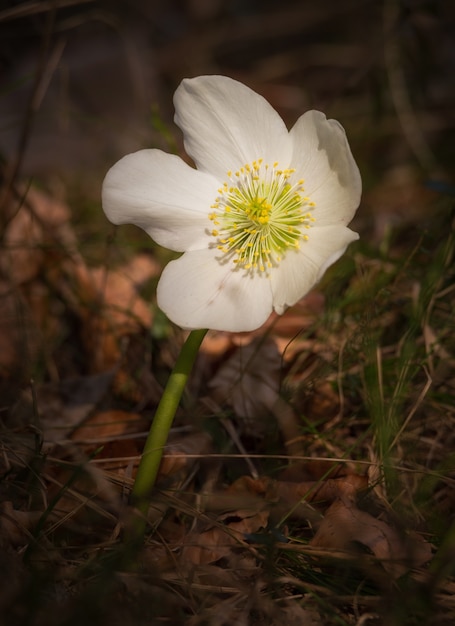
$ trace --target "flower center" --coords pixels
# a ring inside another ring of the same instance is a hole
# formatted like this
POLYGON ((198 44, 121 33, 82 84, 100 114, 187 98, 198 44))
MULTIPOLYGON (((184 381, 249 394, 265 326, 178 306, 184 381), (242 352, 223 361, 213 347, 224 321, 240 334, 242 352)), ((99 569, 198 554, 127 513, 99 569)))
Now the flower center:
POLYGON ((217 248, 226 256, 245 270, 262 272, 277 266, 288 249, 299 249, 301 241, 307 241, 309 236, 303 232, 315 221, 308 209, 315 206, 304 193, 303 180, 291 181, 295 169, 278 169, 278 162, 270 166, 260 159, 242 167, 234 173, 230 171, 227 174, 230 182, 225 182, 218 191, 219 195, 211 207, 213 211, 208 215, 214 227, 211 233, 216 239, 217 248))

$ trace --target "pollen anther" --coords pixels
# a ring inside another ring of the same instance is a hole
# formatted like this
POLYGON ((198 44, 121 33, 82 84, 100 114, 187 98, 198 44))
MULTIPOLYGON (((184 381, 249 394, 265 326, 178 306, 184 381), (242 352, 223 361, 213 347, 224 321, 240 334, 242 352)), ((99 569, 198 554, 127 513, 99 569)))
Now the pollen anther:
POLYGON ((217 249, 246 271, 264 273, 278 265, 288 249, 298 250, 302 241, 308 241, 309 236, 303 233, 316 221, 308 209, 316 205, 304 194, 303 179, 292 180, 295 173, 295 168, 279 168, 277 160, 271 167, 261 158, 243 165, 235 173, 231 170, 226 173, 231 184, 225 183, 218 191, 219 195, 211 206, 212 211, 208 216, 212 223, 211 235, 217 239, 217 249))

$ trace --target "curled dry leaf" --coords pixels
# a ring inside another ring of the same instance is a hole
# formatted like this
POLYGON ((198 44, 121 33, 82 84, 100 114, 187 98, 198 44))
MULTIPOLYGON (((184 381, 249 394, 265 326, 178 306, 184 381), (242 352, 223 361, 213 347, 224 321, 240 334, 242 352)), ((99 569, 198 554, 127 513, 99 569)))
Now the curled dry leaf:
POLYGON ((267 525, 269 513, 265 510, 250 514, 243 512, 232 512, 227 514, 219 519, 219 524, 201 533, 193 532, 186 537, 181 555, 182 563, 203 564, 213 563, 229 554, 234 547, 244 544, 245 536, 256 532, 267 525), (221 523, 224 519, 225 524, 221 523))
MULTIPOLYGON (((311 481, 304 483, 288 483, 264 477, 256 479, 245 476, 234 482, 226 491, 225 503, 233 504, 236 500, 242 508, 229 511, 218 517, 219 524, 199 534, 193 532, 187 537, 181 559, 187 559, 194 563, 209 563, 228 555, 233 546, 238 544, 239 540, 244 541, 246 535, 255 533, 261 528, 266 527, 271 513, 277 510, 292 516, 304 517, 314 524, 320 523, 320 514, 309 508, 308 503, 326 505, 342 498, 348 502, 352 500, 357 492, 366 486, 366 477, 351 475, 342 478, 323 481, 311 481), (244 498, 247 493, 251 507, 244 498)), ((219 494, 215 497, 222 503, 223 499, 219 494)))
POLYGON ((359 509, 351 502, 345 500, 337 499, 328 509, 311 543, 315 547, 321 547, 339 550, 352 550, 353 544, 358 543, 368 548, 381 562, 386 571, 396 579, 414 567, 421 566, 431 558, 431 549, 429 545, 416 537, 405 536, 384 521, 376 519, 368 513, 359 509))
POLYGON ((241 477, 230 486, 228 492, 233 493, 242 493, 246 491, 252 494, 261 495, 270 503, 282 502, 291 507, 297 504, 302 500, 323 505, 331 503, 338 499, 352 501, 358 492, 367 487, 367 477, 353 474, 335 479, 328 479, 324 481, 309 481, 297 483, 276 480, 266 477, 255 479, 248 476, 241 477))
POLYGON ((349 474, 340 478, 296 483, 273 480, 267 477, 253 478, 245 476, 234 482, 227 491, 230 496, 248 493, 255 503, 255 510, 259 510, 258 497, 263 499, 264 507, 261 512, 277 510, 293 517, 302 517, 307 519, 318 529, 311 543, 313 547, 337 550, 351 550, 354 544, 361 544, 370 550, 382 563, 387 572, 396 577, 400 576, 410 569, 425 564, 431 557, 431 546, 416 535, 412 536, 400 533, 391 525, 357 508, 356 503, 357 495, 368 487, 368 477, 354 474, 349 474), (315 509, 307 507, 309 503, 320 510, 328 507, 322 519, 315 509))

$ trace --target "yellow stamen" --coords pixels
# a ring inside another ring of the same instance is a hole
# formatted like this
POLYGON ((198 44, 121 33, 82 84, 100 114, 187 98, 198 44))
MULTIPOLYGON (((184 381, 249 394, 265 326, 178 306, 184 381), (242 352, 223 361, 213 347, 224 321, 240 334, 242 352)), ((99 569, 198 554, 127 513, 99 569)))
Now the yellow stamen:
POLYGON ((222 188, 218 189, 219 196, 211 206, 210 220, 217 228, 211 229, 211 235, 217 239, 217 248, 238 267, 250 272, 267 273, 279 264, 288 249, 298 250, 302 241, 309 241, 309 236, 303 233, 310 228, 315 219, 307 209, 316 205, 304 194, 303 179, 293 180, 295 168, 278 168, 279 162, 274 162, 272 167, 260 158, 244 165, 233 174, 232 169, 226 173, 231 184, 224 182, 222 188))

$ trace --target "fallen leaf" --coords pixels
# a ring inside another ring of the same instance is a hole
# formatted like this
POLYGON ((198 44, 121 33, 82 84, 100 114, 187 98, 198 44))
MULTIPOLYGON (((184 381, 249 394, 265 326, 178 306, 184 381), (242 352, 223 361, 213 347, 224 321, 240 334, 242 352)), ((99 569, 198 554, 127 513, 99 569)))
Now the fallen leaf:
POLYGON ((131 261, 122 267, 112 270, 105 267, 90 268, 80 259, 70 259, 59 266, 49 269, 48 277, 61 296, 81 321, 81 337, 88 356, 88 364, 91 372, 102 372, 118 363, 121 356, 121 338, 139 333, 146 329, 150 329, 153 319, 151 305, 140 296, 139 289, 144 283, 159 273, 160 267, 151 255, 145 253, 134 256, 131 261))
POLYGON ((187 470, 198 460, 197 457, 207 454, 212 450, 212 438, 207 432, 195 432, 173 441, 167 445, 160 467, 159 476, 167 476, 172 475, 182 470, 187 470))
POLYGON ((79 442, 89 442, 102 443, 107 440, 147 430, 149 426, 149 421, 138 414, 120 410, 108 410, 96 413, 88 418, 82 425, 75 429, 71 436, 71 440, 79 442))
POLYGON ((337 478, 358 473, 355 471, 355 464, 350 461, 341 462, 332 460, 328 460, 320 458, 310 458, 293 462, 280 473, 279 479, 288 482, 303 482, 313 480, 325 480, 329 478, 337 478))
POLYGON ((190 562, 194 564, 204 564, 213 563, 229 554, 233 548, 243 544, 245 540, 245 535, 251 534, 268 525, 268 511, 261 511, 252 514, 241 512, 231 512, 219 518, 219 524, 201 533, 195 532, 190 533, 185 539, 184 546, 181 553, 182 562, 190 562), (225 524, 221 525, 224 519, 225 524))
POLYGON ((72 532, 90 536, 91 541, 97 529, 104 534, 108 528, 110 533, 118 524, 120 513, 122 509, 121 496, 121 491, 107 473, 95 463, 88 461, 84 453, 76 446, 64 446, 57 444, 48 450, 48 460, 41 473, 41 479, 47 483, 46 494, 51 507, 48 511, 43 526, 43 531, 47 532, 48 527, 55 530, 60 527, 70 528, 72 532))
POLYGON ((79 426, 95 408, 105 395, 112 380, 112 371, 107 373, 68 379, 55 383, 46 383, 34 386, 33 390, 24 391, 12 411, 10 421, 16 427, 29 424, 35 411, 38 415, 38 424, 43 440, 47 442, 55 442, 67 439, 73 430, 79 426))
POLYGON ((34 187, 27 189, 21 189, 7 207, 10 218, 6 227, 0 253, 0 271, 13 285, 20 285, 33 279, 40 273, 46 260, 52 252, 57 253, 63 258, 76 249, 76 238, 70 224, 70 210, 68 206, 34 187))
POLYGON ((352 502, 345 501, 338 499, 329 507, 317 531, 310 544, 315 547, 332 548, 330 549, 352 551, 355 543, 361 544, 369 549, 381 562, 386 571, 396 579, 414 567, 422 565, 431 558, 431 547, 425 542, 409 536, 405 537, 390 525, 357 508, 352 502))
POLYGON ((211 399, 221 406, 227 405, 232 407, 242 426, 243 431, 250 435, 258 437, 263 436, 267 429, 270 429, 271 419, 275 418, 279 426, 285 445, 290 455, 302 454, 298 420, 292 408, 280 395, 280 388, 282 361, 275 342, 271 337, 254 339, 248 344, 237 347, 231 357, 224 362, 210 382, 211 399))
POLYGON ((269 338, 252 340, 248 345, 239 347, 234 353, 220 368, 209 384, 214 399, 222 405, 227 404, 232 407, 236 415, 241 418, 248 431, 257 435, 262 432, 267 415, 270 415, 278 396, 281 365, 281 358, 273 340, 269 338))
POLYGON ((134 334, 151 327, 152 321, 152 308, 140 295, 138 289, 144 282, 158 274, 161 269, 150 255, 144 254, 134 257, 125 267, 110 271, 105 268, 90 269, 88 277, 84 269, 77 268, 75 275, 78 282, 78 295, 81 296, 79 312, 83 324, 82 331, 82 338, 87 349, 90 353, 92 371, 101 371, 117 363, 121 353, 119 340, 125 336, 134 334))
POLYGON ((10 501, 0 502, 0 533, 2 540, 6 539, 16 546, 23 545, 29 542, 30 538, 29 531, 33 528, 40 518, 43 512, 38 511, 22 511, 14 509, 10 501))
POLYGON ((261 477, 257 479, 247 476, 243 476, 232 484, 228 489, 228 493, 242 493, 247 492, 257 495, 261 495, 270 503, 282 502, 291 508, 303 500, 321 505, 327 505, 338 499, 349 501, 354 500, 358 492, 368 487, 368 480, 366 476, 352 474, 340 478, 315 481, 299 482, 299 483, 276 480, 266 477, 261 477))
POLYGON ((287 626, 322 626, 323 624, 322 620, 318 611, 302 607, 298 602, 291 602, 290 600, 288 605, 282 608, 277 606, 274 611, 279 614, 274 616, 273 621, 269 622, 269 626, 283 626, 284 623, 287 626))

